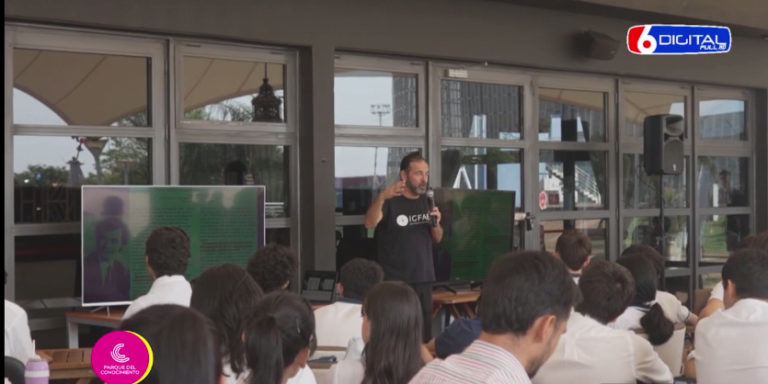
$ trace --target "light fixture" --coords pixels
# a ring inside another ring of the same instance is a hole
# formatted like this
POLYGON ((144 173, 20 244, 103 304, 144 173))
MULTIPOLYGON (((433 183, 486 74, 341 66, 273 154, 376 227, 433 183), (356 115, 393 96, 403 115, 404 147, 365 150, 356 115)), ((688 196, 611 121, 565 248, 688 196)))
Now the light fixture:
POLYGON ((253 112, 252 121, 265 122, 282 122, 280 115, 280 106, 282 102, 279 98, 275 96, 273 88, 269 83, 267 71, 267 63, 265 63, 265 72, 262 84, 259 89, 258 95, 252 99, 253 112))

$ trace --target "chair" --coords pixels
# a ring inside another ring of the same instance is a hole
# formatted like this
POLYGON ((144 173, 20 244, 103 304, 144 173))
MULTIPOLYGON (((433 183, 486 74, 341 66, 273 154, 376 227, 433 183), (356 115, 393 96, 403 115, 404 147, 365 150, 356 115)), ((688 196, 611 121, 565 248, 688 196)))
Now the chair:
MULTIPOLYGON (((684 323, 676 323, 674 332, 668 341, 660 345, 653 346, 654 351, 658 354, 661 359, 669 368, 675 378, 683 374, 683 355, 685 339, 686 327, 684 323)), ((642 337, 647 339, 647 335, 641 330, 636 330, 634 331, 642 337)))
POLYGON ((13 357, 9 356, 5 356, 5 363, 4 372, 5 378, 9 379, 12 384, 25 384, 25 379, 24 375, 25 373, 25 365, 19 360, 13 357))

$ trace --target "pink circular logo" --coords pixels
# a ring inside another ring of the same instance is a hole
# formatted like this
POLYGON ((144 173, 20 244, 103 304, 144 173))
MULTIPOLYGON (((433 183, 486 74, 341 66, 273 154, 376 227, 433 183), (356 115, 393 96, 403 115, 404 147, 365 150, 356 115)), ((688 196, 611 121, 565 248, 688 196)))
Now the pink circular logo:
POLYGON ((143 380, 151 370, 153 363, 153 354, 150 346, 144 338, 136 333, 128 331, 113 331, 100 338, 92 349, 91 362, 94 373, 107 384, 134 384, 143 380))

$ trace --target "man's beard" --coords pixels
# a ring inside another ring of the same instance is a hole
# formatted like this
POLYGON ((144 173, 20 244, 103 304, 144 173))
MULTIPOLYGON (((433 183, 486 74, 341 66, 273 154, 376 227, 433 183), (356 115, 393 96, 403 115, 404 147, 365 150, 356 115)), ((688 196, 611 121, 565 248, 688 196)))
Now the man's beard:
POLYGON ((414 185, 409 182, 411 181, 406 181, 406 185, 413 194, 422 195, 426 193, 427 188, 427 184, 425 183, 421 185, 414 185))

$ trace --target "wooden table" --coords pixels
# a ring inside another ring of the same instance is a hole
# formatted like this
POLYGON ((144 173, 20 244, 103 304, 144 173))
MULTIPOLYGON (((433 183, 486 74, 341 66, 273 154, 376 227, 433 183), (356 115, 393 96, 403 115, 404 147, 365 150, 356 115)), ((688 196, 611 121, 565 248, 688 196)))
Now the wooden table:
POLYGON ((75 379, 92 378, 96 377, 92 369, 91 362, 91 348, 77 348, 75 349, 45 349, 36 351, 37 354, 49 362, 50 375, 50 379, 75 379))
POLYGON ((432 293, 433 309, 432 315, 435 317, 443 307, 455 318, 468 317, 472 318, 476 316, 474 307, 480 296, 480 291, 474 290, 453 292, 445 290, 447 291, 437 291, 432 293))
POLYGON ((125 312, 122 308, 118 310, 102 310, 95 312, 68 312, 65 314, 67 327, 68 345, 69 348, 79 348, 79 325, 101 326, 116 329, 119 325, 125 312))

